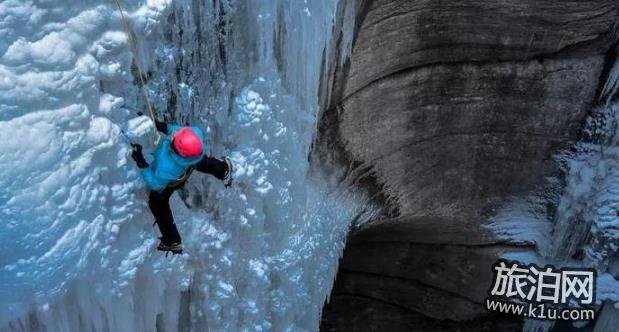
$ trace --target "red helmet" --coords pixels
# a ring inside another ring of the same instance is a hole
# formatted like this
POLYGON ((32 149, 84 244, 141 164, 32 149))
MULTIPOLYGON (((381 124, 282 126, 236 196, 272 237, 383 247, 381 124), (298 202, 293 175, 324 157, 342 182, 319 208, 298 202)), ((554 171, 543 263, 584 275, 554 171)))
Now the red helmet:
POLYGON ((172 142, 174 150, 181 156, 187 158, 194 158, 200 156, 202 153, 202 142, 199 136, 188 126, 183 127, 172 135, 172 142))

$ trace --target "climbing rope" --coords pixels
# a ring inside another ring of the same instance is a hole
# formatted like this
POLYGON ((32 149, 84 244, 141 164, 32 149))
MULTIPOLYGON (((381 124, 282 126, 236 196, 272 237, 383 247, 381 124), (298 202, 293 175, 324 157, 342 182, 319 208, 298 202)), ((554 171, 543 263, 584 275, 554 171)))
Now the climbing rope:
MULTIPOLYGON (((148 95, 146 88, 146 84, 141 66, 139 62, 136 43, 125 15, 120 0, 114 0, 118 8, 123 26, 128 37, 129 49, 132 54, 133 58, 133 63, 136 67, 138 72, 139 79, 141 84, 141 88, 148 110, 151 120, 155 123, 155 115, 150 101, 148 95)), ((159 132, 156 132, 156 137, 154 143, 156 145, 158 144, 160 137, 159 132)))

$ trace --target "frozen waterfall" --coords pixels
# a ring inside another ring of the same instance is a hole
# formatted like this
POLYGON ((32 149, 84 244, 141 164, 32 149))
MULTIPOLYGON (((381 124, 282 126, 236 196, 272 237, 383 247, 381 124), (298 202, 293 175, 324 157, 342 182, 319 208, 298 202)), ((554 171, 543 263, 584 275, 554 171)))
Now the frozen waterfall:
MULTIPOLYGON (((510 241, 535 245, 535 252, 511 252, 504 255, 508 259, 541 265, 552 264, 559 267, 593 267, 598 271, 596 299, 598 308, 606 303, 599 315, 595 331, 613 331, 619 318, 619 236, 619 154, 619 59, 615 59, 615 66, 609 70, 599 103, 587 119, 581 140, 574 143, 573 149, 561 152, 555 158, 562 168, 563 178, 548 178, 541 191, 533 193, 529 196, 515 198, 492 219, 489 227, 499 236, 510 241), (550 205, 554 213, 548 213, 550 205)), ((555 322, 529 320, 525 326, 526 331, 548 331, 555 322)))
MULTIPOLYGON (((145 187, 128 155, 128 144, 120 134, 144 105, 127 40, 114 1, 34 1, 8 0, 0 2, 0 163, 1 172, 0 289, 0 330, 33 331, 179 331, 196 330, 227 331, 288 331, 317 330, 323 303, 330 290, 349 221, 362 210, 363 198, 330 186, 319 177, 308 177, 308 156, 319 110, 319 84, 335 45, 345 51, 351 38, 352 22, 341 22, 343 43, 331 42, 337 13, 350 12, 351 0, 294 1, 174 0, 122 1, 137 47, 138 57, 146 79, 148 96, 162 119, 201 126, 207 134, 210 154, 231 156, 236 165, 235 186, 228 190, 208 176, 195 174, 184 190, 172 197, 172 207, 188 253, 167 258, 155 250, 158 233, 147 208, 145 187)), ((152 148, 152 131, 137 140, 152 148)))

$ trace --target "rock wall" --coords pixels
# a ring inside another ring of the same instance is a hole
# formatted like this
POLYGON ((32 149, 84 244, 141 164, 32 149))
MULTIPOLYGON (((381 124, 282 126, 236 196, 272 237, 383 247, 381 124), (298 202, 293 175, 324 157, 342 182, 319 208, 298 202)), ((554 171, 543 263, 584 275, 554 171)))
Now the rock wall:
POLYGON ((328 68, 327 92, 322 96, 327 109, 322 115, 312 157, 314 163, 333 161, 349 168, 342 178, 352 178, 355 185, 368 191, 382 211, 381 217, 353 231, 350 236, 330 300, 324 309, 322 329, 327 331, 372 330, 428 330, 460 328, 512 330, 522 324, 516 318, 492 316, 481 306, 491 282, 491 265, 501 253, 533 245, 501 241, 481 226, 508 198, 545 190, 549 184, 544 179, 561 179, 560 165, 552 157, 578 139, 584 120, 594 105, 611 63, 609 59, 615 44, 615 22, 619 22, 619 3, 614 0, 571 1, 541 0, 505 1, 488 0, 436 1, 376 0, 361 2, 351 52, 347 60, 328 68))

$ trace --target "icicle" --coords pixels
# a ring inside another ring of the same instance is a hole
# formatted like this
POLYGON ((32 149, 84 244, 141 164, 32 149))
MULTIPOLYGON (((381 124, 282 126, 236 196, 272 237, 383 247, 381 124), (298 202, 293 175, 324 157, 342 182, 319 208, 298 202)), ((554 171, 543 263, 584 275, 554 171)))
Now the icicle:
MULTIPOLYGON (((133 118, 143 103, 122 29, 114 13, 114 1, 94 6, 56 1, 57 24, 47 25, 43 21, 51 2, 43 8, 11 1, 28 17, 15 17, 16 27, 8 27, 0 43, 0 75, 11 88, 11 104, 2 114, 5 126, 25 130, 29 150, 19 150, 20 167, 0 161, 10 203, 2 202, 3 222, 11 230, 0 232, 1 243, 8 243, 0 293, 0 326, 41 326, 50 331, 136 331, 173 330, 181 325, 196 330, 318 330, 320 311, 333 282, 350 219, 361 211, 363 199, 350 194, 328 195, 320 183, 307 178, 309 165, 307 156, 316 125, 321 68, 324 54, 337 54, 331 50, 338 1, 243 1, 213 0, 145 1, 123 0, 123 6, 138 41, 140 62, 148 79, 147 93, 159 117, 182 123, 187 122, 204 127, 211 154, 230 156, 236 165, 235 184, 230 190, 207 176, 194 174, 182 194, 172 196, 171 205, 188 254, 166 257, 155 250, 157 234, 145 201, 143 184, 129 156, 129 148, 119 135, 124 128, 135 138, 152 135, 152 123, 133 118), (58 29, 39 41, 21 37, 18 25, 27 26, 33 37, 58 29), (19 73, 7 65, 20 66, 19 73)), ((339 29, 345 32, 344 48, 350 47, 355 6, 348 6, 339 29)), ((9 148, 18 146, 6 129, 3 156, 13 155, 9 148)))

